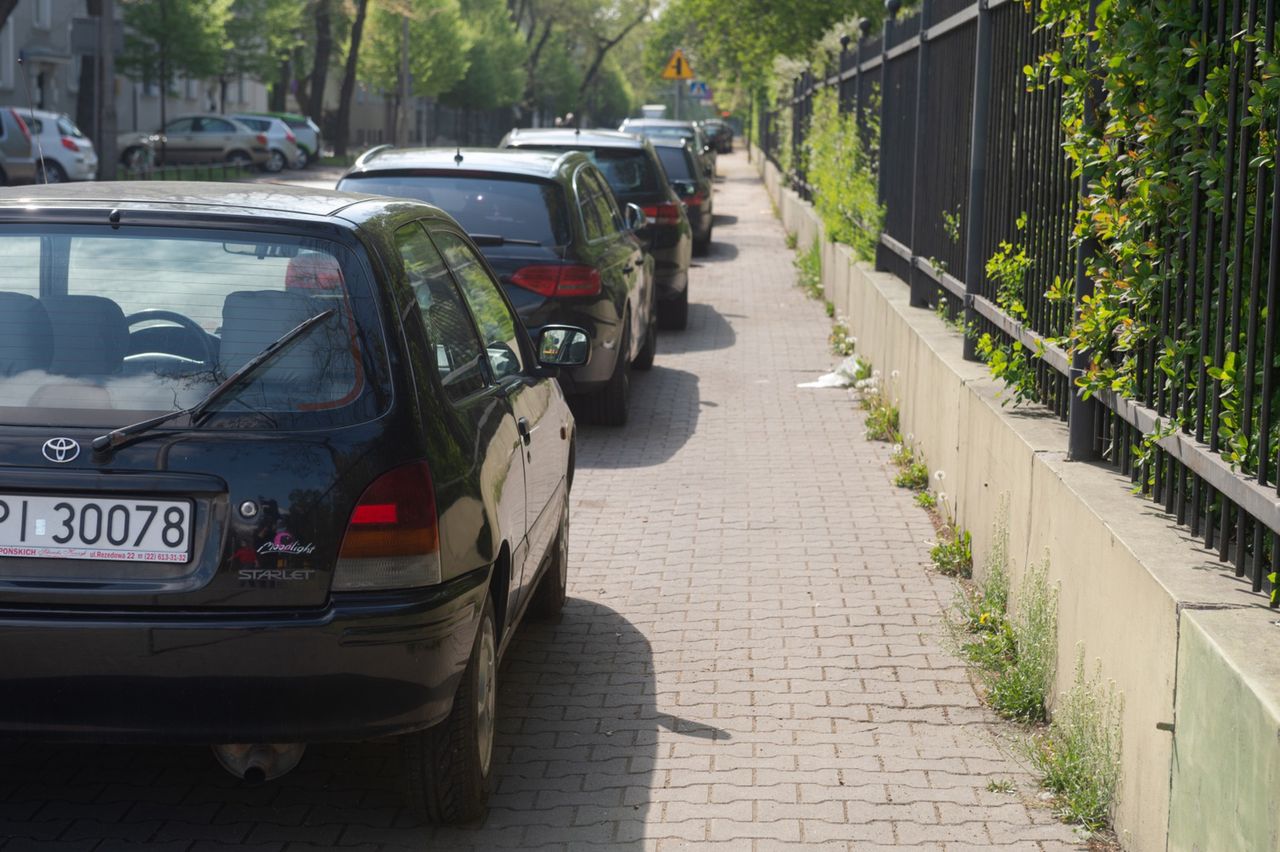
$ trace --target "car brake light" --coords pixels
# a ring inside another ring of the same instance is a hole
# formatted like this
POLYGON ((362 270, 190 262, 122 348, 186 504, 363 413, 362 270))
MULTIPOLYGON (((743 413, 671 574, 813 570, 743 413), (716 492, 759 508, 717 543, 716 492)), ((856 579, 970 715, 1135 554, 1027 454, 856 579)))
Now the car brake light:
POLYGON ((429 468, 425 462, 416 462, 395 468, 379 477, 367 487, 351 513, 343 539, 333 581, 333 590, 344 591, 405 588, 432 585, 442 582, 439 554, 439 536, 434 489, 429 468))
POLYGON ((699 207, 702 203, 704 199, 701 194, 695 194, 687 198, 684 203, 688 207, 699 207))
POLYGON ((515 285, 547 297, 577 297, 598 295, 602 289, 602 280, 599 272, 596 268, 585 265, 540 265, 528 265, 516 271, 511 277, 511 282, 515 285))
POLYGON ((656 205, 645 206, 643 209, 646 215, 655 225, 677 225, 680 220, 680 209, 678 204, 670 202, 664 202, 656 205))
POLYGON ((287 141, 292 142, 296 142, 296 135, 290 130, 286 130, 286 137, 287 141))
POLYGON ((33 140, 28 126, 19 113, 15 110, 11 109, 10 111, 14 118, 21 132, 29 144, 33 140))
POLYGON ((267 138, 264 134, 259 134, 255 137, 258 144, 263 146, 267 146, 267 138))
POLYGON ((66 136, 61 136, 61 143, 63 147, 70 151, 78 153, 79 149, 77 145, 73 139, 66 136))

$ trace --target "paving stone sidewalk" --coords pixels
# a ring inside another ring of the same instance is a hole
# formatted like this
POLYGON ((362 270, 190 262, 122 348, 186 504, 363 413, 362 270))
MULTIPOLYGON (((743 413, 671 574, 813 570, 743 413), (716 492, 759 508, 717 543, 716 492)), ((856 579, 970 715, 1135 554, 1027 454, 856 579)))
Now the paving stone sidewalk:
POLYGON ((297 771, 272 785, 244 789, 214 766, 207 750, 33 745, 0 746, 0 850, 202 850, 705 849, 1075 849, 1074 834, 1033 801, 1031 782, 995 743, 1001 727, 979 704, 964 667, 948 650, 941 613, 955 595, 953 583, 926 570, 932 526, 907 493, 890 485, 886 448, 863 440, 861 417, 844 392, 796 388, 831 367, 823 310, 795 288, 791 257, 760 182, 741 153, 721 158, 714 251, 693 272, 689 330, 662 336, 655 368, 634 376, 633 420, 624 430, 582 429, 573 510, 571 599, 561 624, 526 626, 513 647, 500 683, 499 782, 489 818, 480 829, 435 830, 416 825, 400 806, 394 744, 313 747, 297 771), (1017 782, 1014 795, 987 790, 998 778, 1017 782))

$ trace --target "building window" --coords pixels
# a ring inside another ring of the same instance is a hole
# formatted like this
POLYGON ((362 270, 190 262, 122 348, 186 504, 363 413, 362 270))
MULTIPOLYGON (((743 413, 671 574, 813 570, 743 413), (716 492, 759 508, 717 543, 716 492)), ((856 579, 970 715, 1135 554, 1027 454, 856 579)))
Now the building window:
POLYGON ((52 0, 36 0, 33 16, 34 27, 47 30, 52 28, 52 0))

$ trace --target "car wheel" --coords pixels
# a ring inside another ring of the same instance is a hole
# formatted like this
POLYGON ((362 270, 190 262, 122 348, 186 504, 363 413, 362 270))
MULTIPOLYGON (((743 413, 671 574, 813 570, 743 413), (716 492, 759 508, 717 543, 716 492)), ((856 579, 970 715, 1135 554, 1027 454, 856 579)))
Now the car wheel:
POLYGON ((687 327, 688 317, 688 291, 687 286, 676 298, 659 302, 659 316, 661 325, 664 329, 675 330, 682 330, 687 327))
POLYGON ((625 328, 618 350, 613 371, 605 387, 585 397, 585 413, 590 421, 600 425, 621 427, 627 423, 629 412, 629 331, 625 328))
POLYGON ((146 147, 134 145, 125 149, 120 159, 122 165, 127 169, 131 171, 137 171, 142 169, 147 166, 151 158, 146 147))
POLYGON ((298 148, 298 156, 293 167, 296 169, 306 169, 310 163, 310 156, 305 148, 298 148))
POLYGON ((404 737, 404 756, 407 775, 407 791, 411 806, 433 823, 455 824, 473 821, 483 816, 492 789, 494 741, 496 733, 497 641, 496 622, 492 600, 486 596, 479 627, 468 664, 454 697, 452 710, 445 721, 433 727, 404 737))
POLYGON ((238 168, 248 168, 252 166, 252 158, 247 152, 241 151, 233 151, 227 155, 226 160, 227 165, 238 168))
POLYGON ((67 174, 61 165, 55 161, 51 161, 41 160, 37 167, 37 182, 47 184, 63 183, 68 180, 67 174))
POLYGON ((271 150, 268 158, 263 167, 266 172, 271 173, 279 173, 284 169, 287 163, 286 157, 280 150, 271 150))
POLYGON ((645 342, 632 364, 633 369, 646 371, 652 368, 655 359, 658 335, 657 314, 656 309, 650 311, 650 317, 646 332, 645 342))
POLYGON ((561 615, 567 596, 568 550, 570 518, 569 502, 567 494, 562 509, 562 515, 556 540, 554 544, 550 562, 539 583, 530 602, 530 613, 533 617, 545 620, 553 620, 561 615))
POLYGON ((702 238, 694 240, 693 247, 694 253, 698 255, 705 255, 708 253, 712 239, 712 227, 709 226, 706 233, 702 238))

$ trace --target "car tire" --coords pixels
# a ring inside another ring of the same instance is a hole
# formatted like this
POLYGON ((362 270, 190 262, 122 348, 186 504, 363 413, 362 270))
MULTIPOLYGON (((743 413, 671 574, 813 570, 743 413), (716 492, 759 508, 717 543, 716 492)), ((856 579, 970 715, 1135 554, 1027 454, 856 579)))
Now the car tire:
POLYGON ((297 159, 294 166, 295 169, 305 169, 310 165, 311 159, 309 154, 306 149, 299 147, 298 151, 299 151, 297 159))
POLYGON ((449 716, 441 724, 403 737, 407 792, 411 806, 430 822, 438 824, 457 824, 475 821, 484 815, 492 788, 496 701, 497 651, 498 643, 495 612, 491 598, 486 597, 470 659, 457 689, 449 716))
POLYGON ((283 152, 276 149, 272 149, 269 154, 267 161, 263 166, 264 171, 275 174, 283 171, 287 164, 287 159, 283 152))
POLYGON ((570 519, 569 499, 566 493, 561 520, 549 563, 531 599, 529 612, 532 617, 542 620, 555 620, 560 617, 567 598, 568 554, 570 519))
POLYGON ((253 164, 252 157, 246 152, 237 150, 229 153, 226 158, 226 164, 229 166, 249 169, 253 164))
POLYGON ((586 396, 584 402, 584 413, 589 421, 598 425, 620 427, 626 425, 629 413, 630 376, 630 365, 628 357, 629 345, 629 332, 624 325, 624 335, 618 348, 613 371, 605 387, 586 396))
POLYGON ((135 145, 126 148, 120 157, 120 162, 123 167, 130 171, 138 171, 146 167, 149 163, 151 159, 148 150, 145 146, 135 145))
POLYGON ((63 167, 55 161, 45 160, 41 160, 37 165, 36 179, 37 183, 46 184, 54 184, 67 182, 68 178, 67 174, 63 167))
POLYGON ((676 298, 665 300, 659 303, 659 316, 661 327, 670 330, 683 330, 687 327, 688 319, 688 291, 687 286, 676 298))
POLYGON ((709 226, 704 237, 694 240, 693 245, 694 254, 702 256, 708 254, 712 240, 712 232, 713 228, 709 226))
POLYGON ((647 326, 645 343, 632 362, 632 368, 637 370, 646 371, 653 367, 656 354, 658 334, 657 313, 656 308, 651 310, 649 322, 647 326))

